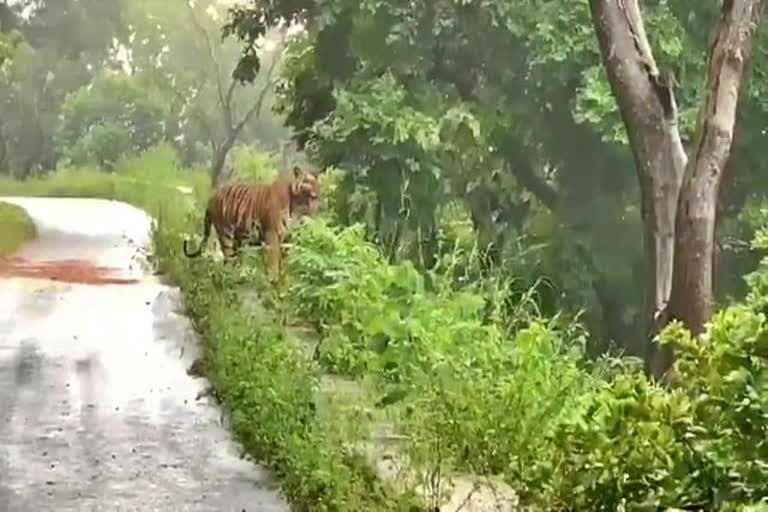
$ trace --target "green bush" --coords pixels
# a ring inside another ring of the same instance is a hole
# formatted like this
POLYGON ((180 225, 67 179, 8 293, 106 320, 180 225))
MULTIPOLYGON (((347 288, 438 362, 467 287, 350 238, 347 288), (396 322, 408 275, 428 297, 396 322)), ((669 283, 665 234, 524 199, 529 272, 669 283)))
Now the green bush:
POLYGON ((693 484, 692 452, 684 440, 693 427, 691 402, 682 391, 668 392, 654 385, 640 372, 628 370, 599 386, 596 392, 588 397, 584 414, 560 426, 552 437, 558 451, 550 467, 551 479, 540 493, 540 500, 570 510, 648 510, 680 505, 698 504, 702 497, 693 484))
POLYGON ((539 483, 534 468, 553 459, 555 446, 550 437, 560 422, 578 416, 583 398, 590 393, 591 380, 578 366, 582 356, 581 347, 548 324, 538 321, 517 332, 512 340, 499 337, 474 338, 459 350, 447 351, 436 347, 429 363, 420 365, 412 384, 416 391, 408 395, 400 412, 400 428, 411 436, 410 456, 425 468, 458 468, 479 475, 503 475, 521 495, 526 496, 528 485, 535 486, 539 483))
POLYGON ((381 330, 387 327, 396 328, 400 318, 399 305, 383 300, 387 295, 387 290, 398 288, 406 290, 404 307, 408 307, 409 297, 419 288, 418 277, 414 272, 394 272, 385 265, 378 251, 362 240, 362 226, 333 229, 324 220, 309 219, 292 236, 292 249, 287 257, 288 292, 296 316, 314 322, 323 338, 323 349, 320 353, 321 361, 329 371, 358 376, 365 372, 368 364, 368 351, 383 347, 391 337, 381 330))
POLYGON ((167 116, 168 108, 156 92, 144 86, 132 77, 123 77, 115 75, 105 75, 94 82, 93 86, 84 87, 69 96, 62 107, 61 124, 55 136, 58 152, 73 165, 96 164, 111 170, 121 157, 148 149, 164 138, 164 122, 167 116))
POLYGON ((323 220, 310 219, 297 228, 287 267, 290 303, 296 314, 317 324, 322 338, 321 362, 327 370, 355 376, 373 375, 383 405, 396 404, 398 426, 410 439, 408 454, 414 469, 430 471, 436 466, 459 467, 485 475, 504 474, 523 490, 525 482, 535 483, 527 469, 543 458, 552 458, 553 444, 549 438, 559 421, 575 416, 593 381, 579 366, 583 358, 584 340, 555 329, 554 323, 535 318, 509 338, 504 325, 488 320, 486 297, 468 287, 459 291, 442 285, 431 292, 411 264, 388 265, 379 251, 364 240, 362 225, 345 228, 331 227, 323 220))
POLYGON ((276 163, 273 157, 268 153, 253 146, 242 145, 232 149, 232 164, 235 176, 246 179, 251 182, 258 183, 269 183, 276 177, 278 172, 276 163))
POLYGON ((12 204, 0 202, 0 226, 2 226, 2 236, 0 236, 0 258, 6 256, 10 255, 14 252, 24 243, 34 238, 36 230, 34 224, 27 214, 24 209, 12 204))
POLYGON ((447 352, 471 345, 476 340, 500 335, 494 327, 483 323, 485 300, 480 296, 468 291, 449 292, 438 294, 427 291, 422 277, 409 262, 393 265, 387 264, 378 249, 364 240, 363 227, 335 228, 322 219, 309 219, 292 234, 293 246, 287 260, 289 296, 295 313, 302 318, 314 322, 323 337, 321 359, 328 370, 358 376, 377 369, 389 382, 407 382, 413 364, 433 349, 447 352))
POLYGON ((700 486, 711 491, 713 501, 725 499, 742 503, 768 496, 768 328, 764 312, 753 309, 753 304, 731 306, 715 315, 708 330, 701 337, 693 338, 679 325, 669 326, 667 334, 681 352, 675 368, 679 375, 680 385, 693 401, 695 417, 700 427, 692 441, 699 455, 699 465, 706 470, 700 486))
MULTIPOLYGON (((678 354, 674 367, 675 382, 670 390, 651 384, 641 372, 624 368, 605 380, 596 393, 589 396, 585 414, 574 421, 563 423, 552 436, 559 449, 549 481, 538 497, 543 502, 569 508, 596 510, 646 510, 670 507, 693 507, 706 510, 738 510, 768 496, 768 328, 766 321, 768 266, 764 261, 759 270, 749 276, 750 292, 745 303, 732 305, 715 314, 703 335, 694 337, 677 322, 670 324, 660 335, 661 342, 674 345, 678 354)), ((756 237, 755 247, 763 247, 768 238, 763 230, 756 237)))

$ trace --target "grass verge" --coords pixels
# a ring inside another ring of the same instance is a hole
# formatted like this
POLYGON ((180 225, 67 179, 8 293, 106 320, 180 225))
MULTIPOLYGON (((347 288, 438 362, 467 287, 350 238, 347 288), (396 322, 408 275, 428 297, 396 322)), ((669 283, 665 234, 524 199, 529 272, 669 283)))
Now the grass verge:
POLYGON ((202 338, 208 378, 231 418, 231 428, 248 453, 267 463, 279 479, 284 493, 297 509, 309 511, 342 511, 401 512, 419 510, 412 495, 400 492, 378 480, 364 459, 351 448, 363 438, 359 411, 336 409, 320 412, 316 406, 321 374, 292 339, 284 326, 270 315, 258 315, 250 303, 251 294, 264 282, 260 270, 249 265, 231 266, 207 258, 189 259, 180 250, 184 238, 199 230, 200 211, 180 215, 177 211, 158 216, 153 231, 154 253, 159 270, 180 287, 190 316, 202 338))
POLYGON ((24 209, 12 204, 0 202, 0 225, 2 232, 2 236, 0 236, 0 257, 8 256, 12 254, 24 243, 35 237, 35 228, 33 223, 24 209))
POLYGON ((181 170, 169 153, 162 149, 122 162, 114 175, 92 169, 69 170, 25 182, 0 180, 0 194, 40 196, 94 197, 121 200, 144 209, 154 217, 152 237, 154 264, 182 290, 188 312, 203 340, 207 376, 231 419, 231 428, 248 453, 269 466, 280 481, 283 492, 298 511, 337 511, 406 512, 417 510, 412 497, 395 491, 380 483, 364 461, 348 448, 360 437, 354 419, 344 415, 316 415, 314 402, 319 378, 317 370, 289 340, 285 329, 276 322, 257 318, 243 305, 242 286, 247 279, 236 270, 207 259, 189 260, 181 252, 182 238, 199 230, 199 205, 208 193, 206 181, 200 172, 181 170))
POLYGON ((256 318, 245 304, 241 289, 244 278, 236 268, 225 268, 219 263, 204 259, 189 261, 178 255, 182 237, 178 231, 169 230, 160 222, 154 235, 159 268, 181 286, 190 315, 203 339, 209 379, 229 413, 233 431, 248 453, 267 462, 281 481, 283 491, 299 510, 316 511, 403 511, 414 510, 410 496, 402 496, 379 482, 364 461, 353 454, 349 446, 359 439, 352 418, 343 414, 321 415, 316 413, 315 400, 319 382, 319 373, 288 337, 285 329, 276 322, 256 318))

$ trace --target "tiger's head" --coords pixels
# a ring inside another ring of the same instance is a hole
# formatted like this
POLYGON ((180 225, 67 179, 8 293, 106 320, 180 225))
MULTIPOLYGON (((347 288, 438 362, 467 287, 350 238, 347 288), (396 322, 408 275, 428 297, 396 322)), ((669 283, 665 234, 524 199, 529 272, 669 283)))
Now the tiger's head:
POLYGON ((307 172, 298 166, 294 166, 292 174, 293 180, 290 187, 291 203, 291 210, 295 216, 307 215, 315 211, 320 205, 320 194, 321 190, 319 177, 317 172, 307 172))

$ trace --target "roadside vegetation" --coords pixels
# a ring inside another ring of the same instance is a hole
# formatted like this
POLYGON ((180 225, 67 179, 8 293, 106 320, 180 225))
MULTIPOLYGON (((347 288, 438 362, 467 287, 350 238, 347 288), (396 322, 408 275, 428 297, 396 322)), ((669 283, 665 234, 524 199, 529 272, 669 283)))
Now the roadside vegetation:
POLYGON ((0 257, 6 257, 11 255, 25 243, 33 239, 35 235, 35 228, 32 221, 24 210, 18 206, 0 201, 0 226, 2 233, 0 236, 0 257))
POLYGON ((248 2, 228 14, 206 0, 182 8, 161 0, 115 1, 105 10, 93 2, 34 3, 26 18, 4 15, 0 77, 0 195, 47 195, 112 198, 133 203, 153 214, 153 264, 184 292, 186 306, 205 345, 203 366, 246 451, 271 466, 289 498, 303 511, 361 511, 452 510, 468 496, 492 492, 528 510, 758 510, 768 493, 768 221, 766 167, 762 154, 766 32, 759 27, 760 1, 748 0, 698 5, 676 0, 646 3, 585 1, 428 2, 404 7, 397 2, 248 2), (188 260, 181 251, 183 238, 199 239, 203 207, 213 184, 235 177, 264 182, 291 165, 309 160, 323 167, 324 210, 292 228, 283 279, 277 289, 267 284, 259 248, 248 248, 235 266, 221 265, 214 241, 203 257, 188 260), (620 77, 607 51, 613 47, 623 62, 643 61, 632 76, 620 77), (114 40, 127 47, 127 63, 115 61, 114 40), (301 20, 309 30, 287 30, 282 19, 301 20), (723 76, 732 94, 714 94, 723 76), (79 31, 83 18, 99 30, 79 31), (47 88, 24 87, 50 78, 47 88), (40 38, 38 27, 59 27, 40 38), (744 60, 725 58, 735 47, 744 60))
MULTIPOLYGON (((456 285, 459 254, 452 254, 426 278, 410 262, 390 263, 378 246, 366 240, 361 225, 340 226, 330 211, 301 224, 294 233, 282 289, 268 287, 259 250, 247 251, 239 265, 227 268, 214 258, 186 259, 179 249, 184 238, 198 231, 207 182, 195 182, 195 170, 178 170, 172 151, 158 148, 120 163, 119 172, 104 179, 94 170, 64 171, 39 180, 1 185, 16 194, 108 197, 131 202, 152 212, 156 219, 153 236, 155 262, 159 269, 182 288, 188 310, 204 340, 208 377, 231 416, 231 426, 250 454, 271 464, 290 498, 312 510, 409 510, 416 497, 437 502, 448 491, 451 475, 502 476, 525 504, 543 509, 567 503, 586 509, 652 502, 665 507, 720 501, 722 509, 739 510, 739 505, 759 500, 766 490, 763 456, 766 367, 762 364, 768 267, 762 264, 748 276, 748 297, 721 310, 703 335, 693 338, 679 323, 671 324, 662 338, 679 346, 676 384, 671 390, 653 383, 643 372, 641 361, 616 357, 588 358, 585 349, 589 335, 578 323, 541 315, 531 297, 503 301, 507 283, 488 280, 456 285), (408 462, 408 474, 386 482, 379 479, 364 447, 383 424, 399 435, 395 454, 408 462), (138 185, 130 170, 148 168, 166 178, 138 185), (180 185, 195 190, 189 195, 174 189, 180 185)), ((762 227, 755 238, 756 248, 768 248, 762 227)))

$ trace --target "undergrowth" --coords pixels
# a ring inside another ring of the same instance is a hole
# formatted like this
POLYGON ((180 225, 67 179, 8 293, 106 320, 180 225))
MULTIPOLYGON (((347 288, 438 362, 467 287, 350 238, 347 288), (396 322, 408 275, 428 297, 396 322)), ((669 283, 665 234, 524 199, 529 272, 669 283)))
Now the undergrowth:
MULTIPOLYGON (((749 278, 753 292, 746 303, 729 306, 715 316, 707 332, 695 339, 678 324, 670 324, 660 337, 680 352, 675 368, 679 379, 670 390, 649 381, 636 360, 607 358, 591 362, 584 359, 585 334, 580 329, 542 318, 521 308, 498 312, 504 301, 489 302, 488 298, 504 296, 490 283, 453 288, 439 275, 431 276, 429 288, 410 264, 388 264, 376 248, 365 241, 360 227, 336 227, 319 218, 305 222, 293 236, 294 246, 288 258, 288 309, 315 323, 322 339, 319 361, 327 370, 358 378, 374 376, 381 406, 396 410, 398 429, 409 438, 407 453, 415 468, 429 475, 448 475, 453 471, 502 476, 517 490, 526 506, 546 510, 646 510, 675 507, 734 510, 768 496, 768 331, 766 327, 768 263, 749 278)), ((761 234, 757 241, 766 247, 768 236, 761 234)))
MULTIPOLYGON (((716 314, 706 332, 696 338, 674 322, 659 337, 677 348, 676 382, 665 388, 647 379, 636 360, 608 358, 592 361, 584 357, 587 334, 576 325, 542 317, 529 307, 509 302, 504 282, 478 281, 457 286, 449 267, 425 276, 408 263, 390 264, 377 247, 366 242, 360 227, 338 227, 324 218, 307 219, 293 231, 281 294, 265 290, 259 260, 246 255, 238 265, 225 266, 211 258, 185 259, 180 250, 183 237, 198 230, 207 186, 198 174, 179 169, 157 150, 142 157, 155 162, 126 159, 111 176, 92 170, 69 171, 21 184, 0 182, 0 193, 79 195, 120 198, 147 209, 156 217, 153 233, 155 263, 182 289, 189 312, 201 334, 213 384, 231 416, 233 430, 250 453, 267 461, 282 481, 285 494, 305 511, 410 510, 414 499, 378 481, 352 447, 366 438, 367 414, 344 409, 320 415, 315 405, 322 372, 335 373, 365 384, 373 394, 376 409, 394 417, 411 469, 422 475, 430 493, 441 494, 450 475, 461 473, 502 477, 519 493, 523 507, 539 510, 652 510, 681 508, 711 510, 757 510, 768 489, 768 261, 748 278, 751 293, 743 303, 730 305, 716 314), (312 327, 320 340, 316 363, 290 338, 283 321, 312 327), (256 289, 270 305, 266 317, 257 317, 245 299, 256 289)), ((768 249, 768 231, 759 232, 755 246, 768 249)), ((256 157, 248 174, 265 176, 256 157)))
POLYGON ((329 419, 316 414, 315 403, 318 386, 317 368, 288 339, 285 331, 279 324, 260 321, 244 306, 238 290, 249 284, 247 274, 236 267, 227 268, 209 259, 189 260, 180 255, 182 233, 169 222, 160 221, 153 234, 156 254, 162 271, 167 272, 182 289, 189 312, 204 340, 205 354, 211 364, 210 379, 231 415, 233 430, 248 452, 267 462, 281 480, 284 493, 304 511, 410 511, 412 497, 394 492, 377 481, 371 470, 347 448, 357 440, 350 435, 354 430, 340 410, 329 419))
POLYGON ((130 203, 146 210, 156 217, 169 209, 174 211, 168 214, 180 220, 191 207, 205 200, 209 190, 207 173, 201 169, 184 169, 180 164, 173 148, 167 145, 159 145, 139 155, 120 159, 112 172, 105 172, 96 167, 85 167, 65 168, 42 176, 19 180, 0 178, 0 195, 96 198, 119 200, 130 203))

